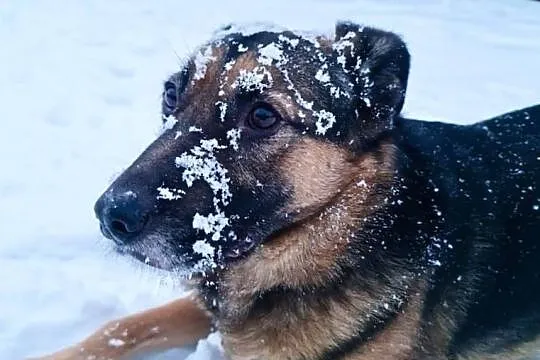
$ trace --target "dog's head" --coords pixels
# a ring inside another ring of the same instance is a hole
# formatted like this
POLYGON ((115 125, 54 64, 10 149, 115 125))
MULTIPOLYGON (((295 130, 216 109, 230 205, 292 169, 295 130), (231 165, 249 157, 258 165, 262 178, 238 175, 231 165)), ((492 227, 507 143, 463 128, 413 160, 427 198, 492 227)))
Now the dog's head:
POLYGON ((105 236, 114 239, 120 248, 159 267, 168 268, 184 267, 201 271, 223 266, 247 255, 280 234, 311 217, 317 216, 353 178, 359 159, 391 131, 403 104, 409 69, 409 55, 404 43, 394 34, 349 23, 338 23, 334 39, 310 37, 286 31, 242 32, 231 26, 222 30, 219 36, 196 52, 180 72, 173 75, 164 85, 162 108, 164 120, 163 132, 111 186, 96 203, 96 212, 105 236))

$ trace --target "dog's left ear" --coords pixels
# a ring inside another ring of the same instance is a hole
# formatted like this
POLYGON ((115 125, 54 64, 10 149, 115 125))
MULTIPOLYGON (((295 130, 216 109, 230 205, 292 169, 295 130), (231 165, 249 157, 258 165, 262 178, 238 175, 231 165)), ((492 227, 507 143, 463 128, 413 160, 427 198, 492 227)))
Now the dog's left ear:
POLYGON ((399 36, 393 33, 345 22, 336 24, 335 40, 332 46, 332 55, 344 71, 353 87, 354 101, 356 119, 349 119, 357 123, 348 126, 351 132, 348 137, 353 139, 360 134, 363 141, 374 139, 382 132, 393 129, 395 117, 400 113, 404 102, 410 64, 410 56, 406 46, 399 36))

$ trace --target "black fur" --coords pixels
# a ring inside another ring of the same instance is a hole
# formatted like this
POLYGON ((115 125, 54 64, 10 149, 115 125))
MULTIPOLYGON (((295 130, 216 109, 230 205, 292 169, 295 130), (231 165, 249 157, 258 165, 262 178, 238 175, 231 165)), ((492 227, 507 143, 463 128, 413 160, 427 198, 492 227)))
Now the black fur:
POLYGON ((536 105, 472 125, 464 126, 414 121, 402 119, 397 123, 402 146, 412 161, 419 161, 427 165, 424 175, 439 189, 439 207, 444 221, 437 233, 454 248, 441 254, 441 267, 434 273, 433 286, 424 315, 429 319, 430 305, 448 301, 461 310, 456 317, 457 324, 450 354, 458 353, 460 348, 482 343, 487 334, 491 335, 489 346, 496 351, 512 342, 530 340, 540 333, 540 208, 540 106, 536 105), (457 290, 461 281, 466 283, 466 289, 457 290))

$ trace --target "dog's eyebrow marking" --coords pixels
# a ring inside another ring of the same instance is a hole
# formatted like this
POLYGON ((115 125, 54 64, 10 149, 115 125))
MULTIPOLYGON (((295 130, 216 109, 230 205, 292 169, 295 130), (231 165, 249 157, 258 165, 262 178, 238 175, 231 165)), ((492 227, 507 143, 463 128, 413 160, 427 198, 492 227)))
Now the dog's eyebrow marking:
POLYGON ((295 116, 295 111, 297 110, 297 115, 301 118, 305 118, 305 114, 302 113, 302 111, 297 109, 293 100, 290 95, 279 92, 273 91, 269 91, 266 95, 266 101, 272 104, 277 104, 278 108, 286 113, 287 117, 294 118, 295 116))

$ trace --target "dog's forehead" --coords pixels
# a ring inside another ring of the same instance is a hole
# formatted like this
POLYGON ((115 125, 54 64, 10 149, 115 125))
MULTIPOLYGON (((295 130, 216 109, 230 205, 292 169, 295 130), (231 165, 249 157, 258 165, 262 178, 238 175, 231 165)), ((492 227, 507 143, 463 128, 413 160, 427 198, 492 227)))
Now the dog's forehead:
MULTIPOLYGON (((267 30, 247 32, 232 28, 219 35, 196 50, 176 80, 172 76, 171 81, 176 84, 180 95, 182 112, 185 119, 198 123, 202 128, 214 126, 216 122, 234 126, 240 104, 246 104, 247 99, 269 102, 291 120, 305 127, 306 132, 312 131, 317 135, 326 135, 338 119, 333 112, 333 107, 340 109, 347 106, 353 86, 335 52, 335 42, 328 37, 300 32, 267 30)), ((336 127, 330 135, 340 135, 340 130, 336 127)), ((225 127, 219 126, 216 131, 225 127)))
POLYGON ((301 67, 307 72, 318 64, 325 63, 329 60, 321 45, 320 38, 313 36, 308 36, 290 31, 280 31, 280 32, 264 30, 257 32, 249 33, 241 32, 227 33, 220 37, 215 38, 197 50, 191 60, 195 68, 193 79, 198 80, 208 76, 216 78, 234 69, 239 76, 241 70, 250 71, 256 68, 263 69, 279 68, 293 71, 301 67))

